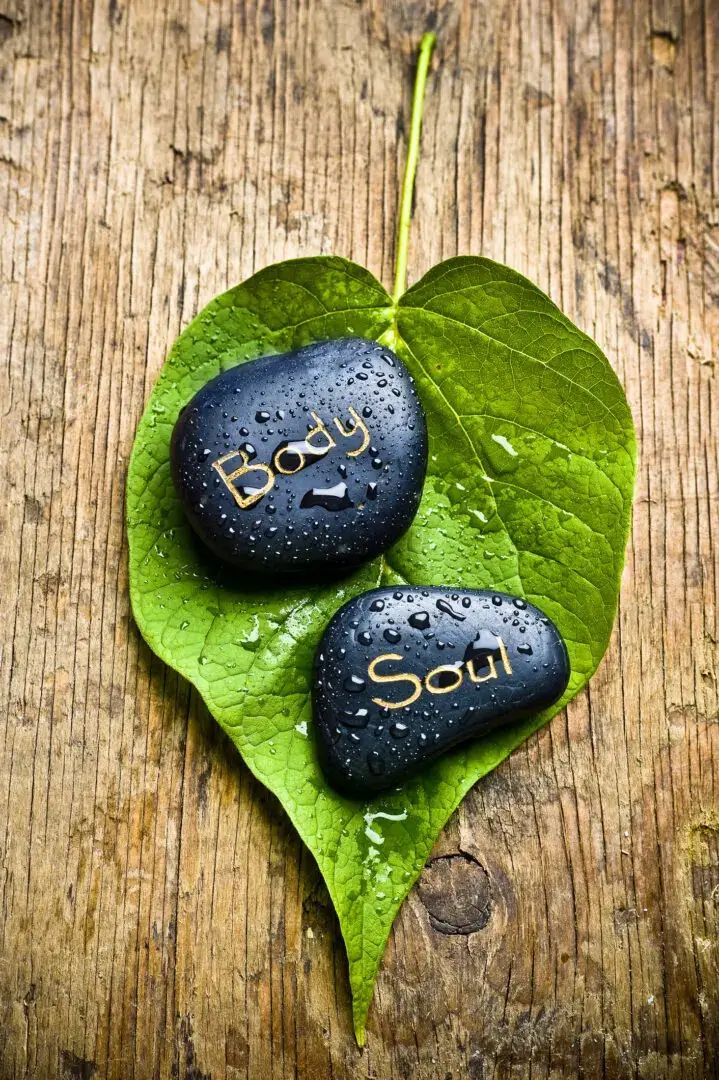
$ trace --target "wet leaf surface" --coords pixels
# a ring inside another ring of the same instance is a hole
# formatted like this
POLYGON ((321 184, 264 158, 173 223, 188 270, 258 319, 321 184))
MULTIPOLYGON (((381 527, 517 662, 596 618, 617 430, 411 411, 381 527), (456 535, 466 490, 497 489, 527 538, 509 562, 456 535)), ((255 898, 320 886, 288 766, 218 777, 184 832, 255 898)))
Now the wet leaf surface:
POLYGON ((128 478, 127 513, 133 612, 142 635, 159 657, 193 683, 254 774, 275 793, 318 862, 340 920, 349 959, 356 1035, 361 1042, 376 973, 396 911, 422 869, 439 831, 469 788, 563 706, 587 682, 605 652, 614 619, 629 523, 635 471, 635 442, 631 416, 621 387, 600 349, 566 319, 544 294, 519 274, 483 258, 460 257, 436 266, 395 304, 369 271, 340 258, 320 257, 272 265, 210 303, 179 337, 163 368, 137 432, 128 478), (183 514, 170 477, 169 440, 180 409, 206 381, 235 364, 331 338, 363 336, 391 346, 410 368, 426 412, 430 439, 428 472, 420 509, 409 532, 383 556, 342 578, 267 583, 216 563, 202 550, 183 514), (326 784, 317 763, 309 698, 314 650, 330 617, 346 600, 375 585, 404 583, 499 589, 535 602, 558 625, 569 650, 572 672, 566 695, 551 710, 454 751, 399 791, 362 804, 341 798, 326 784))

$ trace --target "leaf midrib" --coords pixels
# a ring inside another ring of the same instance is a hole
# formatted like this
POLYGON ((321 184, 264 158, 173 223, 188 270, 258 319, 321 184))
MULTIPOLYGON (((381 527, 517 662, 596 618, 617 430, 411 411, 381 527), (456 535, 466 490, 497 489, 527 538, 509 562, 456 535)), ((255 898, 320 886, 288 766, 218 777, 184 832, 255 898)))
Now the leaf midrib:
MULTIPOLYGON (((454 418, 466 441, 484 476, 489 476, 483 461, 462 421, 462 417, 456 410, 440 386, 434 381, 399 330, 397 315, 402 300, 398 303, 394 303, 391 308, 391 321, 386 334, 391 334, 393 348, 397 351, 396 344, 398 340, 402 342, 408 353, 412 357, 427 381, 433 384, 448 409, 454 418)), ((514 552, 516 567, 516 576, 520 584, 522 591, 526 596, 526 590, 522 581, 519 565, 519 550, 516 546, 504 520, 499 512, 494 494, 490 487, 488 493, 498 519, 502 522, 502 526, 514 552)))

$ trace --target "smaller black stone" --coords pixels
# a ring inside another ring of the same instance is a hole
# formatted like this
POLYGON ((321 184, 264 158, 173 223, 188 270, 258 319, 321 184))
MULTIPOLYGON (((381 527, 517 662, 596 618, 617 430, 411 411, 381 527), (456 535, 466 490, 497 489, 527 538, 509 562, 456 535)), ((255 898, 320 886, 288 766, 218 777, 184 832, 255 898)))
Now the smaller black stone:
POLYGON ((426 587, 417 593, 385 588, 365 593, 346 604, 329 622, 315 659, 313 699, 320 762, 329 782, 345 795, 364 799, 402 783, 456 744, 516 721, 553 704, 564 693, 570 674, 568 654, 558 629, 544 613, 525 600, 492 591, 468 591, 464 594, 426 587))

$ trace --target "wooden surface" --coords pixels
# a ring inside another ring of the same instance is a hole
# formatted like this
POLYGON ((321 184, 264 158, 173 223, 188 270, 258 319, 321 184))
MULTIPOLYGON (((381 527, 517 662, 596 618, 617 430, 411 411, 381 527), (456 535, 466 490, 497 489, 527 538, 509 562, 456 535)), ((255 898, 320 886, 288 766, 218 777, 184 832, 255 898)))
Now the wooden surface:
POLYGON ((717 347, 719 343, 719 0, 545 0, 439 3, 415 0, 0 0, 0 322, 2 425, 0 840, 0 1078, 208 1080, 565 1077, 701 1078, 719 1074, 719 722, 717 714, 717 347), (620 615, 609 652, 587 693, 471 793, 438 843, 435 860, 400 912, 381 970, 364 1054, 353 1044, 344 952, 324 887, 276 802, 256 784, 189 689, 152 657, 130 621, 122 492, 130 448, 142 407, 172 339, 210 297, 271 261, 321 251, 351 256, 391 284, 396 203, 408 121, 414 47, 428 26, 441 35, 428 92, 409 277, 456 253, 485 253, 530 274, 604 348, 627 388, 639 434, 640 469, 620 615))

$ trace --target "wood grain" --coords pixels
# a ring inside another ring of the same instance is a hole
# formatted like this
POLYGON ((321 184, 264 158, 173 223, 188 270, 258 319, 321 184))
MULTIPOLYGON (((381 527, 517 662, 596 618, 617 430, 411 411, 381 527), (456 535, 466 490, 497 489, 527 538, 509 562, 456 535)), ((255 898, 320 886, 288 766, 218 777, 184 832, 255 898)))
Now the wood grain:
POLYGON ((719 1075, 719 720, 717 708, 719 225, 719 7, 716 0, 463 0, 0 0, 0 313, 3 501, 0 684, 0 1079, 282 1080, 529 1077, 700 1078, 719 1075), (258 786, 189 689, 149 654, 132 623, 128 603, 122 493, 133 435, 150 388, 173 338, 210 297, 272 260, 329 251, 355 258, 391 285, 396 204, 409 111, 414 47, 424 29, 435 27, 441 37, 429 88, 410 257, 410 281, 443 257, 480 252, 528 273, 603 347, 625 384, 639 430, 640 470, 620 615, 608 656, 585 694, 471 793, 436 847, 437 865, 400 911, 379 978, 364 1054, 352 1042, 345 957, 325 889, 277 803, 258 786))

